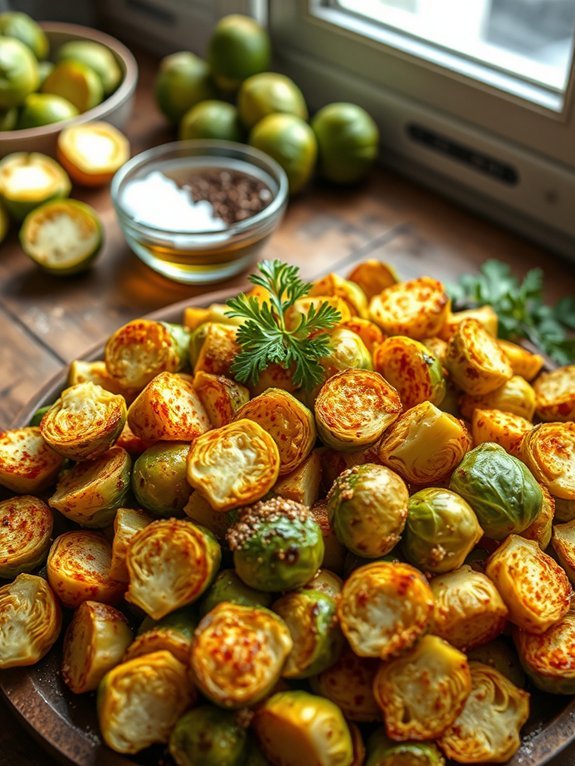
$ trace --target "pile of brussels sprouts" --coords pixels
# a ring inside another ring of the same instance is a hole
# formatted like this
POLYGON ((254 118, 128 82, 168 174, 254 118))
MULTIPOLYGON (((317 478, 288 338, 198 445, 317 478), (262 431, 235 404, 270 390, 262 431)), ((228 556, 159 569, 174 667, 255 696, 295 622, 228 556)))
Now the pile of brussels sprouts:
MULTIPOLYGON (((70 363, 67 387, 56 401, 38 411, 29 425, 0 433, 0 570, 9 583, 0 588, 0 670, 40 662, 63 633, 62 677, 73 694, 96 692, 101 739, 117 753, 135 754, 152 745, 165 746, 178 766, 360 766, 442 766, 448 759, 462 763, 504 763, 519 749, 533 692, 575 695, 575 364, 542 373, 543 358, 497 337, 497 317, 489 307, 453 313, 442 283, 429 277, 400 282, 390 266, 370 259, 356 267, 345 279, 333 273, 313 284, 312 295, 338 306, 342 321, 330 332, 323 381, 311 391, 296 389, 289 370, 272 363, 250 389, 233 379, 230 370, 238 351, 238 319, 230 319, 222 305, 187 308, 181 324, 142 319, 128 322, 107 340, 102 361, 70 363)), ((267 296, 255 288, 253 298, 263 303, 267 296)))

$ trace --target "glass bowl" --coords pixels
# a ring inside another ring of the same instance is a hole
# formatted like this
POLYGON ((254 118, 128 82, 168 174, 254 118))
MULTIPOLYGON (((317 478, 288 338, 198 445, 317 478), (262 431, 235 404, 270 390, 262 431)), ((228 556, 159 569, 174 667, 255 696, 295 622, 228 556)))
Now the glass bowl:
POLYGON ((119 222, 130 247, 143 262, 169 279, 186 284, 207 284, 227 279, 249 267, 280 221, 287 204, 288 181, 283 170, 269 155, 243 144, 217 140, 187 140, 162 145, 139 154, 126 163, 115 175, 111 187, 111 195, 119 222))

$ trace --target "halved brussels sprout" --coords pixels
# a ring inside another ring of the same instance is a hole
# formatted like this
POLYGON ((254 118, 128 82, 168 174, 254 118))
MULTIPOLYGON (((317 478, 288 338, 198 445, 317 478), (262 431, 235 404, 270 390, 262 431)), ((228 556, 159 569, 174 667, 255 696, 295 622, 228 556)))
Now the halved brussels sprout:
POLYGON ((313 296, 307 296, 298 298, 286 311, 285 320, 286 327, 289 331, 293 331, 297 328, 301 321, 308 313, 312 307, 317 311, 322 304, 327 304, 336 310, 340 316, 339 322, 343 322, 349 320, 352 315, 350 307, 342 297, 317 294, 313 296))
POLYGON ((157 375, 140 393, 130 406, 128 412, 128 423, 133 432, 140 438, 154 442, 159 440, 174 441, 191 441, 211 428, 209 419, 194 388, 192 379, 188 376, 165 372, 157 375))
POLYGON ((340 543, 336 536, 329 519, 326 501, 318 501, 311 508, 311 513, 321 529, 324 545, 324 556, 321 565, 323 567, 336 572, 342 572, 346 551, 345 547, 340 543))
POLYGON ((310 511, 303 505, 281 498, 273 498, 246 508, 237 521, 228 531, 227 540, 233 554, 236 573, 249 586, 263 591, 278 592, 297 588, 312 579, 322 563, 324 548, 321 530, 310 511))
POLYGON ((357 555, 367 558, 378 558, 392 550, 399 541, 407 519, 409 495, 407 488, 402 478, 387 467, 371 463, 367 463, 345 470, 335 481, 327 497, 327 506, 330 522, 339 541, 357 555))
POLYGON ((101 387, 110 393, 123 395, 126 393, 122 387, 109 373, 103 360, 91 361, 76 359, 71 362, 68 369, 67 386, 70 387, 80 384, 90 382, 101 387))
POLYGON ((541 374, 534 383, 537 416, 543 421, 575 421, 575 365, 560 367, 550 372, 541 374))
POLYGON ((157 621, 147 617, 143 620, 138 630, 138 635, 127 649, 124 655, 124 661, 153 652, 164 650, 168 651, 184 665, 188 665, 194 633, 198 621, 194 607, 187 606, 174 611, 157 621))
POLYGON ((367 319, 357 317, 353 317, 339 325, 340 329, 348 330, 354 333, 360 337, 370 355, 372 355, 375 349, 384 339, 383 331, 374 323, 367 319))
POLYGON ((524 418, 529 421, 533 419, 535 408, 535 392, 531 385, 522 377, 514 375, 501 386, 488 393, 480 395, 463 394, 459 400, 461 416, 470 421, 476 408, 501 410, 524 418))
POLYGON ((226 534, 231 526, 237 519, 239 514, 239 510, 233 510, 227 513, 223 513, 215 510, 205 498, 198 491, 192 491, 187 504, 183 509, 186 516, 196 524, 206 528, 215 536, 219 543, 225 543, 226 534))
POLYGON ((272 363, 265 368, 261 373, 256 383, 249 388, 253 397, 265 392, 269 388, 278 388, 289 392, 290 393, 295 393, 297 389, 293 381, 293 365, 287 369, 278 364, 272 363))
POLYGON ((544 359, 541 355, 532 353, 521 346, 506 340, 498 339, 497 343, 508 359, 514 374, 522 377, 529 381, 533 380, 537 376, 544 364, 544 359))
POLYGON ((409 497, 407 522, 403 544, 403 549, 408 560, 417 567, 425 571, 436 573, 444 573, 460 567, 482 536, 483 532, 473 510, 464 499, 455 493, 443 488, 426 488, 409 497))
POLYGON ((192 676, 198 687, 207 698, 224 708, 237 708, 254 704, 267 695, 279 679, 285 662, 293 646, 289 630, 281 618, 267 609, 230 603, 221 603, 209 612, 201 621, 196 631, 191 653, 192 676))
POLYGON ((575 586, 575 520, 562 524, 558 524, 552 527, 552 545, 558 560, 561 566, 569 578, 570 582, 575 586))
POLYGON ((472 414, 471 432, 475 446, 488 442, 496 443, 514 456, 518 456, 523 436, 534 427, 531 422, 523 417, 496 409, 485 409, 475 408, 472 414))
POLYGON ((377 730, 369 737, 367 745, 367 759, 364 766, 445 766, 445 759, 435 744, 424 742, 408 742, 400 743, 394 742, 387 737, 383 728, 377 730))
POLYGON ((280 459, 279 474, 283 475, 289 473, 297 468, 310 453, 316 441, 317 436, 315 422, 312 412, 291 394, 281 389, 271 388, 245 404, 237 412, 236 419, 247 419, 258 423, 274 440, 278 448, 280 459))
POLYGON ((178 766, 195 766, 199 763, 203 766, 243 766, 247 755, 248 743, 247 731, 236 719, 234 713, 220 709, 212 705, 203 705, 189 711, 179 719, 171 733, 169 743, 169 752, 178 766))
POLYGON ((325 594, 335 601, 336 601, 343 588, 343 579, 333 572, 327 569, 320 569, 316 574, 309 582, 302 586, 299 590, 313 590, 325 594))
POLYGON ((49 584, 41 577, 28 574, 19 574, 14 581, 0 588, 0 669, 33 665, 38 662, 46 655, 58 638, 61 627, 61 611, 57 600, 49 584))
POLYGON ((280 465, 280 455, 275 441, 262 426, 252 420, 240 419, 220 428, 211 430, 193 441, 188 460, 187 478, 189 483, 204 496, 215 510, 224 511, 257 501, 273 488, 278 476, 280 465))
POLYGON ((338 373, 329 379, 322 387, 315 402, 315 415, 319 434, 324 444, 335 449, 350 450, 359 449, 373 445, 396 419, 401 411, 401 403, 397 391, 378 373, 367 370, 349 369, 338 373))
POLYGON ((55 491, 48 501, 49 505, 60 512, 67 518, 85 527, 105 527, 112 521, 117 509, 124 504, 130 485, 130 477, 132 462, 128 453, 120 447, 115 446, 97 458, 74 464, 71 468, 62 470, 55 491))
POLYGON ((336 374, 348 369, 358 369, 373 370, 372 357, 359 334, 342 326, 338 326, 329 333, 328 348, 327 352, 319 361, 324 370, 324 381, 336 374))
POLYGON ((192 331, 206 323, 220 323, 234 325, 238 326, 245 321, 239 317, 228 317, 229 308, 226 303, 213 303, 206 307, 189 306, 184 309, 183 325, 192 331))
POLYGON ((95 690, 106 673, 121 662, 125 651, 132 639, 132 634, 124 615, 111 606, 93 601, 84 601, 77 609, 66 631, 64 639, 62 665, 62 678, 70 690, 77 694, 95 690))
POLYGON ((470 662, 472 689, 463 709, 453 724, 437 742, 440 747, 449 758, 461 763, 503 763, 510 759, 520 746, 520 730, 529 716, 529 694, 515 686, 504 676, 495 669, 477 662, 470 662))
POLYGON ((249 401, 250 396, 247 388, 234 380, 221 375, 216 375, 199 370, 195 375, 193 384, 204 409, 207 414, 212 427, 217 428, 226 425, 234 420, 239 409, 249 401))
POLYGON ((352 316, 356 316, 362 318, 366 318, 368 311, 368 303, 367 298, 361 287, 356 283, 346 279, 333 272, 321 278, 314 281, 308 295, 311 296, 336 296, 341 298, 348 306, 352 316))
POLYGON ((354 652, 363 657, 379 657, 386 660, 409 648, 428 628, 433 613, 433 597, 431 589, 422 573, 407 564, 381 561, 376 563, 371 563, 356 569, 346 581, 338 603, 338 615, 341 627, 354 652))
POLYGON ((40 426, 42 437, 54 450, 64 457, 79 461, 98 457, 107 451, 114 443, 123 429, 127 415, 126 403, 123 396, 110 393, 101 387, 87 381, 65 389, 57 400, 43 417, 40 426))
POLYGON ((359 285, 368 298, 372 298, 380 293, 386 288, 399 282, 400 280, 394 267, 384 262, 374 259, 366 259, 353 268, 351 272, 348 274, 347 279, 359 285))
POLYGON ((486 568, 486 574, 495 584, 508 609, 510 621, 527 631, 538 634, 542 633, 564 617, 569 608, 572 590, 565 571, 548 555, 543 552, 535 542, 516 535, 510 535, 489 558, 486 568))
MULTIPOLYGON (((422 339, 423 344, 440 363, 445 370, 445 358, 447 350, 447 342, 439 337, 437 336, 433 336, 422 339)), ((446 381, 446 385, 450 382, 446 381)))
POLYGON ((212 584, 197 605, 199 615, 204 616, 216 606, 223 602, 230 602, 250 606, 259 606, 268 607, 272 601, 272 597, 269 593, 249 587, 239 577, 233 569, 221 569, 212 584))
POLYGON ((131 481, 132 490, 138 503, 155 516, 172 516, 180 514, 187 502, 192 490, 186 479, 187 461, 190 445, 186 442, 158 442, 147 449, 137 458, 134 464, 131 481))
POLYGON ((450 726, 461 712, 471 689, 471 675, 466 655, 437 636, 426 635, 406 654, 381 666, 374 680, 374 696, 383 713, 387 735, 395 740, 417 739, 422 740, 438 738, 450 726))
POLYGON ((273 489, 273 493, 281 497, 298 502, 309 507, 313 505, 318 499, 320 490, 321 474, 321 459, 317 450, 311 453, 298 467, 288 474, 279 479, 273 489))
POLYGON ((521 445, 521 458, 539 481, 547 487, 554 497, 571 502, 575 501, 575 422, 540 423, 524 436, 521 445))
POLYGON ((306 678, 320 672, 334 663, 343 650, 344 640, 337 621, 335 600, 326 594, 316 590, 303 589, 285 594, 271 605, 273 610, 280 615, 288 627, 294 644, 281 673, 284 678, 306 678))
POLYGON ((155 743, 166 743, 178 719, 195 699, 195 695, 188 679, 186 667, 167 651, 158 651, 121 663, 107 673, 102 680, 98 690, 97 705, 100 730, 105 743, 114 751, 126 754, 134 754, 155 743))
POLYGON ((0 502, 0 578, 11 578, 23 572, 30 572, 39 567, 45 560, 48 553, 53 526, 53 515, 48 505, 40 499, 29 495, 22 495, 0 502))
POLYGON ((8 430, 0 433, 0 485, 15 492, 25 494, 38 493, 48 488, 54 481, 63 463, 63 457, 51 449, 43 438, 39 428, 34 426, 28 426, 22 428, 8 430))
POLYGON ((394 336, 383 341, 374 352, 374 369, 378 372, 398 391, 404 409, 406 410, 424 401, 429 401, 436 405, 440 404, 445 394, 445 381, 441 364, 429 351, 425 345, 419 341, 404 336, 394 336))
POLYGON ((125 585, 110 576, 111 554, 111 545, 102 533, 82 530, 67 532, 57 537, 52 544, 47 561, 47 575, 49 583, 64 606, 75 609, 83 602, 89 600, 113 605, 119 601, 125 591, 125 585))
POLYGON ((467 650, 487 642, 499 635, 505 627, 508 611, 505 604, 493 582, 484 574, 466 564, 455 571, 432 578, 430 585, 434 600, 434 607, 431 631, 459 649, 467 650))
POLYGON ((496 669, 511 681, 516 686, 524 688, 526 684, 526 677, 517 654, 512 645, 504 637, 500 637, 472 649, 466 652, 469 660, 473 660, 490 666, 496 669))
POLYGON ((359 722, 367 722, 380 720, 381 712, 373 693, 374 680, 381 663, 373 658, 359 657, 348 647, 336 662, 316 676, 310 679, 312 690, 316 693, 327 698, 337 705, 348 720, 359 722))
POLYGON ((540 513, 543 500, 541 488, 528 468, 518 459, 510 455, 499 445, 489 442, 480 445, 467 453, 453 473, 450 481, 449 488, 464 498, 474 510, 485 535, 496 540, 500 540, 510 533, 519 533, 528 527, 540 513))
POLYGON ((499 347, 496 340, 484 327, 481 323, 474 319, 466 319, 457 326, 449 341, 446 354, 445 363, 454 382, 466 393, 474 395, 483 395, 495 390, 501 386, 512 377, 512 370, 504 353, 499 347))
POLYGON ((575 498, 569 500, 557 497, 553 497, 555 505, 555 520, 563 522, 570 521, 575 519, 575 498))
POLYGON ((448 341, 462 322, 468 319, 473 319, 480 323, 490 335, 496 338, 498 331, 498 317, 493 308, 489 305, 485 305, 479 307, 450 313, 439 333, 439 337, 444 340, 448 341))
POLYGON ((186 520, 167 519, 153 522, 137 533, 129 544, 126 559, 129 576, 129 586, 125 596, 126 600, 138 606, 154 619, 160 619, 172 611, 195 601, 209 586, 219 568, 221 557, 220 546, 210 532, 186 520))
POLYGON ((460 462, 471 446, 471 436, 461 421, 438 408, 430 402, 423 402, 408 410, 387 430, 378 446, 378 456, 381 461, 399 474, 404 480, 417 484, 427 484, 436 483, 446 478, 460 462))
POLYGON ((285 766, 351 766, 353 761, 353 745, 349 728, 339 708, 330 701, 304 691, 288 691, 277 693, 264 702, 257 710, 252 723, 264 753, 274 763, 280 763, 285 766))
POLYGON ((389 286, 372 298, 369 307, 369 317, 388 335, 402 335, 418 340, 438 334, 449 314, 450 302, 441 281, 425 276, 389 286))
POLYGON ((112 543, 112 559, 110 567, 110 576, 119 581, 127 583, 129 580, 129 575, 126 563, 126 558, 128 546, 135 534, 153 521, 153 517, 139 509, 123 508, 118 508, 114 518, 113 527, 114 533, 112 543))
POLYGON ((143 439, 134 434, 127 421, 121 433, 116 442, 115 446, 121 447, 127 451, 132 456, 137 456, 143 452, 155 442, 143 439))
POLYGON ((540 512, 532 523, 526 529, 521 532, 521 536, 536 541, 542 550, 546 550, 550 543, 553 531, 553 524, 555 513, 555 500, 544 485, 540 485, 543 495, 543 502, 540 512))
POLYGON ((230 370, 236 356, 240 352, 240 348, 236 341, 236 326, 219 322, 212 322, 200 326, 192 335, 190 343, 190 358, 195 373, 202 371, 212 374, 231 377, 230 370))

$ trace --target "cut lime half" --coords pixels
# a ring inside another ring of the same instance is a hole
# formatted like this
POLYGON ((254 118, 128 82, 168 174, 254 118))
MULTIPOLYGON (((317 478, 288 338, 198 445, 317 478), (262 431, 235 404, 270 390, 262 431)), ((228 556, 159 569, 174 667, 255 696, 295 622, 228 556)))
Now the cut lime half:
POLYGON ((71 190, 71 182, 65 171, 55 160, 48 156, 37 152, 21 152, 8 155, 0 163, 0 196, 3 200, 10 214, 17 220, 21 220, 39 205, 53 199, 67 197, 71 190))

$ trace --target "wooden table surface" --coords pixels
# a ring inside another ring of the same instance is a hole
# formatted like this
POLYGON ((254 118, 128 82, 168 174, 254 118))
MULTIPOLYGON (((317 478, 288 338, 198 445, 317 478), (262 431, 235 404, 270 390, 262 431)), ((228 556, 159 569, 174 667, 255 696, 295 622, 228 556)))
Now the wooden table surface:
MULTIPOLYGON (((284 220, 263 255, 297 263, 307 278, 332 268, 345 272, 345 264, 361 255, 387 260, 405 277, 427 274, 449 281, 462 273, 475 270, 487 257, 507 260, 518 275, 535 266, 544 268, 547 300, 575 294, 575 266, 387 171, 376 169, 366 183, 357 188, 345 190, 315 184, 291 203, 284 220)), ((77 188, 72 195, 93 204, 102 217, 108 239, 91 273, 62 280, 40 273, 18 247, 16 233, 0 246, 0 325, 1 329, 0 428, 10 427, 20 410, 52 375, 130 319, 212 288, 193 288, 169 282, 144 266, 126 246, 116 221, 108 190, 87 191, 77 188)), ((157 61, 149 54, 139 53, 140 78, 134 112, 126 130, 134 152, 176 138, 153 104, 151 86, 157 61)), ((0 701, 0 766, 47 766, 53 762, 20 726, 4 702, 0 701)), ((553 766, 575 764, 575 747, 553 762, 553 766)), ((242 282, 242 277, 220 285, 227 286, 242 282)))

